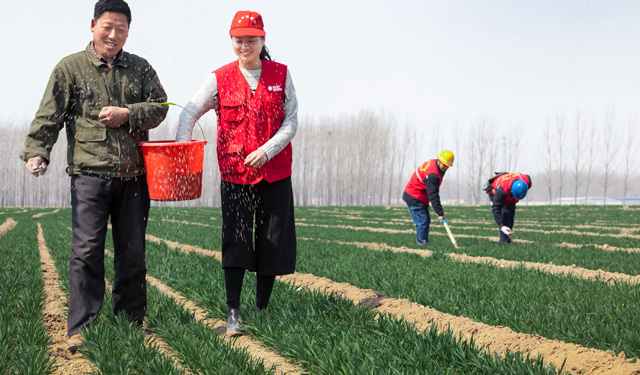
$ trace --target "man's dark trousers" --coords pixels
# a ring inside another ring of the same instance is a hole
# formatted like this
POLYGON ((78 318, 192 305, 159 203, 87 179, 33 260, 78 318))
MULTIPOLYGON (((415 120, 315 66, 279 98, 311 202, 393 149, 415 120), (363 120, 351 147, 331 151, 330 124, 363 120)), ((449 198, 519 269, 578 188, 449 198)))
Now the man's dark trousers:
POLYGON ((98 315, 102 304, 105 288, 104 254, 108 220, 111 216, 115 278, 112 287, 112 308, 114 313, 125 312, 134 321, 141 324, 144 318, 147 302, 146 290, 145 235, 150 203, 146 177, 140 176, 131 179, 107 178, 91 175, 77 175, 71 177, 71 195, 73 238, 71 248, 69 283, 68 334, 71 336, 80 332, 83 327, 98 315))

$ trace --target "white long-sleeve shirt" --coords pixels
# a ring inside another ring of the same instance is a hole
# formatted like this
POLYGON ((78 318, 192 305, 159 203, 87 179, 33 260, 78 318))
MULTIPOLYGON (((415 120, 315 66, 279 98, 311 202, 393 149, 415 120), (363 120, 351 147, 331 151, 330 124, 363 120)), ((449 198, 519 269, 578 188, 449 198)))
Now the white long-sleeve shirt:
MULTIPOLYGON (((210 110, 218 108, 218 93, 217 82, 215 73, 211 73, 206 79, 199 90, 189 102, 185 106, 179 117, 179 122, 176 135, 176 142, 183 142, 191 140, 194 125, 198 119, 210 110)), ((266 153, 269 160, 280 152, 291 140, 297 131, 298 121, 297 117, 298 105, 294 87, 289 70, 287 69, 285 88, 285 99, 283 104, 284 116, 281 126, 270 140, 259 147, 266 153)), ((239 67, 242 73, 253 92, 257 89, 261 73, 261 69, 257 70, 249 70, 239 67)))

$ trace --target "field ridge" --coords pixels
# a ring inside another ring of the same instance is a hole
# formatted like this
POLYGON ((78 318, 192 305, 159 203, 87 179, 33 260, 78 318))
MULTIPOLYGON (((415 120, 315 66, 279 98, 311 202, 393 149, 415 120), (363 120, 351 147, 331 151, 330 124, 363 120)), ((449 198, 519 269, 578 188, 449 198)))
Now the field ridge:
MULTIPOLYGON (((586 347, 571 343, 548 339, 538 335, 515 332, 508 327, 492 326, 467 318, 444 313, 423 305, 404 299, 391 298, 370 289, 362 289, 349 284, 336 282, 327 278, 297 272, 290 275, 278 276, 279 280, 289 283, 296 287, 321 292, 326 295, 336 295, 349 300, 356 305, 364 305, 377 309, 379 313, 393 315, 414 325, 420 332, 434 324, 442 331, 451 328, 456 335, 460 334, 467 340, 473 339, 476 344, 496 353, 517 352, 530 353, 532 357, 542 355, 546 363, 550 363, 559 368, 564 364, 567 370, 578 373, 622 375, 627 374, 640 374, 640 362, 636 363, 635 359, 627 359, 622 352, 618 357, 613 351, 605 351, 586 347)), ((152 236, 154 241, 160 241, 183 251, 196 251, 202 255, 211 256, 221 259, 221 253, 152 236)))
POLYGON ((37 237, 39 254, 40 254, 42 274, 44 282, 44 293, 45 299, 43 312, 45 325, 51 337, 51 355, 56 361, 56 369, 53 374, 64 375, 73 375, 96 371, 96 367, 91 362, 87 360, 78 352, 71 354, 66 348, 67 335, 66 318, 66 314, 64 311, 64 302, 68 300, 67 296, 59 286, 60 282, 54 262, 47 246, 41 225, 37 222, 38 230, 37 237))

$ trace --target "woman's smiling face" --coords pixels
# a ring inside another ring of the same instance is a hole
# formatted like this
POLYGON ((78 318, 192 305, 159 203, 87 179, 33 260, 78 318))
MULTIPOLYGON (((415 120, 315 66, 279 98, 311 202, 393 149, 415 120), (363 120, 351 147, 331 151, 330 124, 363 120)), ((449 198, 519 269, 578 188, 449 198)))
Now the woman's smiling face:
POLYGON ((246 69, 258 69, 261 67, 260 54, 265 43, 265 38, 257 36, 243 36, 235 37, 235 36, 231 38, 234 51, 238 57, 240 62, 240 66, 246 69))

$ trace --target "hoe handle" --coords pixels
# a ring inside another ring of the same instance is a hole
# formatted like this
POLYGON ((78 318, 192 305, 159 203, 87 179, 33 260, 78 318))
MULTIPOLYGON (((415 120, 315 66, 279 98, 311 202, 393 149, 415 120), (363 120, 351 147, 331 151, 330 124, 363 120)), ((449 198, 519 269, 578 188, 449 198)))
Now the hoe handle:
POLYGON ((455 248, 459 248, 458 247, 456 240, 455 240, 451 231, 445 219, 442 222, 445 227, 445 228, 450 239, 455 248))

